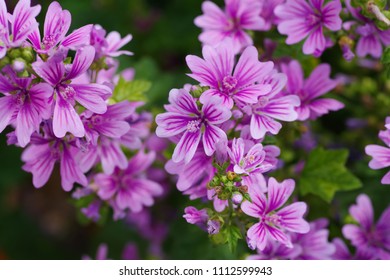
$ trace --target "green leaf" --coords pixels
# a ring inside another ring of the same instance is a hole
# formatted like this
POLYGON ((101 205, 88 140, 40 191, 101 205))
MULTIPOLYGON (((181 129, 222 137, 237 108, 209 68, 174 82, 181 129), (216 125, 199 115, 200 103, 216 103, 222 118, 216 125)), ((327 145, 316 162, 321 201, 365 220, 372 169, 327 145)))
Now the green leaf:
POLYGON ((387 47, 383 53, 381 58, 381 62, 384 64, 390 64, 390 47, 387 47))
POLYGON ((122 77, 120 77, 120 78, 117 85, 114 90, 112 99, 113 98, 116 102, 125 101, 123 100, 134 101, 146 101, 147 99, 145 95, 146 92, 151 88, 151 84, 149 81, 143 80, 137 80, 127 81, 122 77))
POLYGON ((300 191, 303 196, 310 193, 320 197, 327 202, 330 203, 337 191, 344 191, 353 190, 361 187, 362 185, 359 179, 352 174, 345 166, 348 156, 349 151, 344 149, 340 150, 326 150, 322 148, 317 148, 311 152, 302 172, 299 184, 300 191))
POLYGON ((231 252, 235 252, 235 251, 237 247, 237 243, 239 239, 242 239, 242 235, 240 230, 237 226, 231 225, 229 226, 227 226, 225 230, 226 241, 231 252))

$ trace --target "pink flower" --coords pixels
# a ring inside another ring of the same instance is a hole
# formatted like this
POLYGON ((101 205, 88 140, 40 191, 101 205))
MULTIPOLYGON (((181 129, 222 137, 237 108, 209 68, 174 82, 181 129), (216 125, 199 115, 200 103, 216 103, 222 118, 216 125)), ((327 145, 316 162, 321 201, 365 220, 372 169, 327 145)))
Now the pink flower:
POLYGON ((94 60, 95 52, 94 48, 89 46, 77 50, 73 63, 70 68, 66 67, 62 61, 58 63, 50 60, 46 62, 40 61, 33 63, 33 68, 37 74, 47 82, 54 87, 54 91, 55 101, 53 117, 53 130, 55 135, 60 138, 64 137, 68 131, 77 137, 83 137, 86 133, 82 122, 74 107, 76 101, 83 106, 94 113, 101 114, 106 113, 107 106, 103 98, 111 93, 111 89, 107 86, 93 83, 89 84, 74 84, 70 82, 88 70, 94 60))
POLYGON ((366 194, 362 194, 357 197, 357 204, 350 207, 349 211, 350 215, 359 223, 357 225, 353 224, 348 224, 343 227, 342 231, 344 236, 351 241, 352 244, 360 250, 370 253, 380 259, 389 260, 390 256, 390 206, 384 211, 376 224, 374 221, 374 212, 370 198, 366 194))
MULTIPOLYGON (((390 132, 390 117, 386 117, 386 130, 379 132, 379 138, 389 147, 385 147, 378 145, 366 145, 365 151, 367 155, 372 156, 372 160, 369 163, 369 167, 372 169, 381 169, 390 166, 390 147, 390 132)), ((390 184, 390 171, 382 178, 381 183, 384 184, 390 184)))
POLYGON ((304 75, 301 66, 298 61, 294 60, 287 64, 281 64, 282 72, 286 74, 288 78, 285 93, 291 95, 296 95, 301 99, 300 106, 296 108, 298 115, 298 120, 303 121, 309 119, 313 120, 331 111, 336 111, 343 108, 344 104, 334 99, 328 98, 318 98, 337 87, 338 82, 329 78, 331 70, 329 64, 321 64, 315 68, 309 77, 304 81, 304 75))
POLYGON ((267 132, 268 132, 274 135, 278 134, 283 125, 276 120, 287 121, 295 121, 298 116, 294 108, 300 105, 300 101, 298 97, 294 95, 281 95, 280 93, 286 83, 286 76, 282 73, 278 73, 274 71, 265 79, 264 84, 271 86, 271 91, 264 95, 260 96, 256 104, 251 105, 243 104, 238 104, 247 115, 251 116, 250 125, 250 130, 251 136, 255 139, 260 139, 264 137, 267 132))
POLYGON ((276 7, 275 13, 280 20, 278 27, 279 32, 288 36, 286 43, 290 45, 295 44, 307 38, 303 46, 303 53, 319 55, 325 50, 327 43, 324 34, 324 28, 334 31, 340 30, 342 22, 340 16, 339 16, 342 9, 342 6, 339 0, 330 0, 324 7, 324 0, 289 0, 285 3, 276 7))
POLYGON ((33 174, 33 185, 37 188, 39 188, 46 184, 53 170, 55 164, 58 160, 60 164, 61 183, 64 190, 69 191, 73 188, 73 184, 76 182, 84 186, 88 184, 87 179, 81 170, 75 158, 77 151, 73 142, 56 138, 51 130, 51 123, 47 123, 43 126, 44 136, 34 134, 30 144, 22 154, 22 160, 26 163, 22 166, 24 170, 33 174))
POLYGON ((35 84, 31 86, 31 78, 19 78, 11 71, 9 71, 7 76, 0 75, 0 91, 6 96, 0 97, 0 133, 4 130, 6 126, 14 122, 16 126, 15 132, 18 142, 21 147, 25 147, 30 142, 30 138, 34 131, 39 131, 39 127, 42 120, 50 118, 50 110, 47 109, 50 107, 49 99, 52 95, 53 88, 49 84, 43 83, 35 84))
POLYGON ((263 30, 265 23, 264 19, 260 17, 261 7, 260 3, 250 0, 225 0, 225 11, 221 10, 217 5, 210 1, 205 1, 202 6, 203 14, 195 19, 195 25, 203 29, 203 31, 199 38, 202 43, 213 46, 217 46, 221 42, 228 38, 232 40, 233 44, 232 52, 236 53, 240 52, 243 48, 254 44, 253 43, 252 38, 244 30, 263 30))
POLYGON ((120 210, 130 209, 133 212, 139 212, 146 206, 150 206, 154 204, 154 197, 159 196, 163 193, 163 187, 159 184, 145 177, 145 172, 152 164, 155 159, 155 153, 151 152, 147 154, 140 150, 134 157, 129 160, 128 167, 124 170, 116 169, 112 175, 98 174, 94 177, 96 185, 98 189, 97 193, 101 199, 106 200, 114 199, 116 204, 120 210))
POLYGON ((9 15, 7 12, 7 8, 6 4, 4 0, 0 0, 0 42, 2 42, 0 49, 0 58, 2 58, 6 55, 7 48, 18 47, 22 45, 30 34, 32 33, 34 29, 38 27, 38 24, 35 18, 40 12, 41 8, 40 4, 32 7, 30 0, 20 0, 15 7, 13 14, 9 15), (9 29, 9 22, 11 27, 9 29))
POLYGON ((224 106, 232 108, 235 102, 239 102, 252 104, 256 103, 259 96, 266 94, 270 91, 270 87, 261 83, 266 75, 270 73, 273 67, 273 62, 267 62, 263 63, 258 60, 258 53, 255 47, 247 47, 234 68, 234 53, 232 49, 231 40, 215 48, 208 46, 203 47, 203 59, 193 55, 186 56, 187 66, 193 71, 189 76, 200 82, 204 86, 211 87, 201 95, 200 100, 202 103, 213 96, 216 96, 223 101, 224 106))
POLYGON ((171 137, 177 135, 182 134, 181 138, 174 151, 172 158, 173 162, 180 162, 184 160, 185 163, 190 162, 193 157, 200 142, 201 138, 206 155, 211 156, 215 150, 216 143, 226 138, 226 133, 216 125, 221 124, 231 118, 231 111, 226 107, 221 105, 221 101, 216 98, 211 98, 205 101, 200 111, 193 97, 185 89, 172 89, 169 95, 170 104, 165 106, 168 112, 157 115, 156 122, 158 126, 156 132, 157 136, 162 137, 171 137))
POLYGON ((307 207, 304 202, 296 202, 284 207, 283 206, 291 195, 295 187, 295 182, 290 179, 286 180, 279 184, 273 177, 268 180, 268 191, 267 196, 255 188, 250 189, 250 194, 253 203, 246 201, 242 203, 241 208, 244 213, 255 218, 259 218, 259 222, 255 224, 248 230, 247 234, 248 244, 251 249, 257 248, 262 251, 267 245, 269 241, 273 239, 291 248, 292 244, 289 236, 283 231, 302 233, 306 233, 310 230, 310 226, 303 218, 307 207))
POLYGON ((52 2, 49 7, 46 16, 44 26, 44 35, 41 42, 41 35, 38 26, 36 26, 34 32, 28 36, 36 52, 45 53, 50 53, 55 47, 60 46, 66 48, 75 50, 75 49, 89 44, 90 36, 92 25, 86 25, 74 31, 66 37, 66 34, 69 29, 71 22, 71 13, 67 10, 63 10, 61 6, 58 2, 52 2))

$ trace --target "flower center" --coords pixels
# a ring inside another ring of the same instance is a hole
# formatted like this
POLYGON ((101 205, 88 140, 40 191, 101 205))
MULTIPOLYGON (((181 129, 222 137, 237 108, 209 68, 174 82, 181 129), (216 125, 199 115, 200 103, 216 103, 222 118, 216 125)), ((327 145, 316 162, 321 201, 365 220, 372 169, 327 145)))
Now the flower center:
POLYGON ((257 105, 262 108, 266 106, 268 103, 269 102, 269 98, 265 96, 263 96, 259 98, 257 105))
POLYGON ((321 20, 321 17, 319 15, 313 14, 311 14, 306 17, 306 21, 308 25, 313 26, 317 25, 321 20))
POLYGON ((200 125, 201 121, 199 120, 192 120, 187 123, 187 131, 191 132, 192 133, 196 132, 200 129, 200 125))
POLYGON ((94 116, 91 120, 91 122, 94 126, 99 125, 102 123, 102 117, 100 116, 94 116))
POLYGON ((43 45, 48 49, 54 46, 56 41, 53 35, 48 35, 44 37, 42 41, 43 45))
POLYGON ((20 94, 17 94, 15 98, 15 102, 17 106, 22 106, 24 104, 26 97, 26 95, 22 93, 18 93, 20 94))
POLYGON ((227 92, 229 93, 233 92, 237 84, 237 79, 235 77, 228 75, 230 76, 225 76, 222 81, 222 89, 227 92))
POLYGON ((62 91, 62 97, 65 99, 72 99, 76 93, 74 89, 72 87, 68 86, 62 91))

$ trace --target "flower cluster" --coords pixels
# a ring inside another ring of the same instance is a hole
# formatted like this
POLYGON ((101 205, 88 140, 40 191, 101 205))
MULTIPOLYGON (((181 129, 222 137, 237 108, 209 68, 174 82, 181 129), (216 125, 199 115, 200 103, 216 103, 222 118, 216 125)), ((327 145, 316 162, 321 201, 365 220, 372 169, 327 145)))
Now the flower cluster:
POLYGON ((59 162, 62 188, 66 191, 72 191, 75 183, 83 187, 76 190, 74 197, 79 199, 87 196, 95 198, 81 212, 93 220, 99 220, 101 207, 108 205, 114 209, 115 217, 122 217, 127 212, 138 212, 154 203, 154 199, 163 193, 163 187, 146 173, 156 159, 156 152, 147 147, 144 141, 149 137, 149 127, 153 117, 147 112, 139 112, 140 102, 130 102, 123 99, 119 100, 114 94, 119 81, 131 82, 134 74, 132 69, 127 69, 116 75, 119 64, 116 57, 120 55, 132 55, 131 51, 119 50, 132 39, 130 34, 123 38, 116 32, 107 33, 101 26, 90 24, 70 32, 71 14, 57 2, 51 3, 46 14, 42 36, 36 17, 40 11, 40 6, 31 6, 29 0, 18 1, 12 16, 8 17, 5 2, 1 0, 0 7, 2 31, 1 35, 0 104, 0 131, 4 131, 9 125, 8 143, 25 148, 22 157, 24 170, 33 174, 33 185, 38 188, 45 185, 53 172, 55 165, 59 162))

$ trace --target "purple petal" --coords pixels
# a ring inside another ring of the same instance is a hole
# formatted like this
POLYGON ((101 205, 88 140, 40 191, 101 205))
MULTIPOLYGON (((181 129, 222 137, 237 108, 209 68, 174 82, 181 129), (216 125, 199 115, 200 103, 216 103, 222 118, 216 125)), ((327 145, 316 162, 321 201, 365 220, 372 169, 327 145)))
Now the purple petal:
POLYGON ((98 188, 97 193, 101 199, 105 200, 109 200, 110 199, 114 196, 117 191, 118 187, 117 188, 116 180, 111 176, 104 174, 97 174, 94 178, 95 184, 96 184, 98 188))
POLYGON ((294 180, 290 179, 284 180, 283 182, 279 183, 274 179, 276 178, 271 177, 268 182, 268 205, 267 212, 271 212, 283 206, 291 195, 294 190, 295 186, 295 184, 294 180))
POLYGON ((267 105, 263 108, 261 110, 263 113, 270 117, 274 119, 285 121, 295 121, 298 117, 296 112, 294 108, 300 105, 300 100, 298 96, 293 95, 289 95, 287 96, 283 96, 270 100, 267 105))
POLYGON ((288 78, 287 80, 286 89, 288 93, 292 94, 296 94, 300 92, 303 87, 304 78, 304 74, 303 73, 302 68, 298 61, 294 60, 287 65, 285 64, 281 64, 282 72, 286 74, 288 78))
POLYGON ((367 36, 362 36, 359 40, 356 47, 356 52, 359 57, 364 57, 369 54, 375 58, 379 58, 382 54, 382 45, 379 39, 379 38, 372 34, 367 36))
POLYGON ((69 29, 71 22, 71 15, 69 11, 62 9, 61 5, 57 2, 52 2, 47 10, 44 27, 44 40, 46 40, 48 44, 45 45, 45 41, 43 43, 46 49, 49 49, 57 45, 61 41, 63 40, 65 36, 69 29))
POLYGON ((39 188, 46 184, 53 170, 56 159, 53 155, 49 145, 45 144, 46 145, 36 145, 30 146, 23 152, 22 159, 26 162, 23 167, 24 170, 33 173, 33 183, 34 187, 39 188), (28 159, 28 154, 33 154, 33 159, 28 159))
POLYGON ((13 14, 10 18, 13 39, 14 45, 17 46, 21 44, 27 37, 38 25, 35 18, 39 13, 41 9, 41 5, 38 5, 31 7, 31 0, 20 0, 15 7, 13 14))
POLYGON ((192 72, 192 74, 187 75, 194 79, 206 86, 211 86, 215 88, 218 88, 218 80, 217 73, 214 73, 214 69, 213 68, 209 63, 202 59, 196 56, 192 55, 188 55, 186 58, 186 62, 188 66, 192 72))
POLYGON ((76 182, 82 185, 83 186, 87 186, 88 182, 87 178, 85 176, 80 169, 78 165, 74 159, 72 153, 68 148, 64 148, 63 153, 61 159, 60 168, 61 178, 61 182, 62 186, 65 191, 69 191, 73 188, 73 184, 76 182))
POLYGON ((290 231, 300 233, 307 233, 310 229, 310 225, 303 219, 303 215, 304 215, 307 209, 306 203, 302 202, 295 202, 291 204, 278 211, 277 214, 281 219, 280 222, 281 227, 290 231))
POLYGON ((303 53, 306 54, 313 54, 316 52, 321 52, 325 50, 326 45, 326 41, 325 37, 323 33, 323 30, 321 25, 319 25, 315 30, 314 29, 306 40, 303 46, 303 53))
POLYGON ((90 40, 90 36, 92 29, 93 25, 91 24, 82 27, 74 31, 69 35, 62 41, 61 45, 67 48, 74 49, 76 49, 82 46, 87 45, 89 44, 90 40))
POLYGON ((0 132, 2 132, 8 124, 9 124, 16 109, 16 107, 15 100, 13 96, 5 96, 0 98, 0 132))
POLYGON ((174 151, 172 156, 172 160, 175 162, 181 162, 183 159, 185 163, 186 163, 190 162, 193 157, 201 139, 201 133, 199 129, 198 131, 194 132, 186 131, 182 137, 181 138, 174 151))
POLYGON ((180 134, 181 133, 187 130, 187 126, 189 122, 194 121, 198 118, 183 116, 182 114, 176 113, 172 113, 166 112, 168 113, 163 113, 156 116, 156 122, 158 126, 156 130, 156 132, 157 136, 162 137, 169 137, 180 134))
POLYGON ((342 9, 342 6, 339 0, 335 0, 337 1, 331 1, 326 4, 322 11, 324 24, 329 30, 333 31, 337 31, 341 29, 342 25, 342 21, 340 17, 340 13, 342 9))
POLYGON ((367 195, 363 194, 362 194, 358 196, 356 200, 357 204, 350 207, 349 211, 351 215, 366 231, 370 230, 374 222, 374 215, 373 208, 371 202, 371 201, 367 195))
POLYGON ((100 95, 99 97, 99 92, 109 92, 109 88, 105 86, 96 84, 91 84, 89 85, 71 85, 76 93, 74 97, 77 102, 78 102, 86 108, 93 112, 99 114, 104 114, 107 110, 107 105, 100 95))
POLYGON ((309 105, 309 107, 311 111, 310 116, 311 119, 315 119, 332 111, 337 111, 343 108, 344 108, 344 104, 334 99, 326 98, 323 98, 312 101, 309 105))
POLYGON ((220 44, 217 48, 213 48, 209 46, 205 46, 202 50, 203 56, 206 62, 213 67, 213 72, 218 81, 222 81, 225 76, 230 76, 232 72, 234 63, 234 53, 232 49, 232 45, 227 42, 220 44))
POLYGON ((170 108, 174 110, 168 110, 183 114, 184 115, 191 115, 189 114, 199 115, 199 111, 197 107, 196 103, 194 99, 189 93, 187 90, 183 89, 172 89, 169 94, 169 101, 171 106, 170 108))
POLYGON ((117 167, 123 170, 123 169, 127 168, 128 164, 127 158, 121 149, 119 143, 114 141, 111 141, 107 139, 107 140, 103 142, 99 150, 100 152, 100 157, 104 173, 107 174, 112 174, 114 171, 115 167, 117 167))
POLYGON ((235 68, 233 76, 237 79, 237 87, 243 87, 249 85, 261 80, 262 78, 266 76, 272 71, 273 67, 273 62, 267 62, 263 63, 258 61, 258 52, 256 48, 252 46, 245 49, 240 58, 235 68))
POLYGON ((77 137, 83 137, 85 134, 85 130, 82 122, 79 116, 76 112, 74 108, 65 100, 58 95, 55 104, 53 118, 53 131, 56 137, 61 138, 65 136, 66 132, 70 132, 77 137))
POLYGON ((218 127, 211 124, 205 124, 205 127, 202 141, 206 156, 210 156, 214 153, 217 142, 227 139, 226 134, 223 130, 218 127))
POLYGON ((313 99, 322 95, 332 90, 337 86, 338 82, 329 78, 331 71, 330 65, 326 64, 321 64, 316 67, 309 77, 305 82, 304 86, 304 90, 307 94, 309 99, 313 99))
POLYGON ((75 78, 79 76, 87 71, 91 65, 94 59, 95 55, 95 48, 91 46, 87 46, 77 50, 70 72, 66 75, 66 80, 70 80, 75 78))
POLYGON ((225 122, 230 119, 232 114, 229 108, 228 108, 224 106, 220 106, 221 102, 218 98, 214 97, 212 97, 203 104, 202 110, 204 118, 206 119, 208 123, 213 124, 221 124, 225 122))
POLYGON ((265 227, 263 223, 257 223, 250 227, 247 232, 247 236, 250 242, 256 244, 256 247, 260 250, 264 250, 264 249, 267 244, 268 234, 267 235, 268 232, 265 227))
POLYGON ((122 54, 130 55, 133 53, 126 51, 117 51, 132 40, 132 35, 128 35, 123 38, 122 39, 120 35, 118 32, 114 31, 112 32, 111 32, 107 35, 106 40, 108 44, 107 49, 107 53, 111 56, 116 57, 122 54))
POLYGON ((41 61, 37 61, 32 64, 32 66, 35 72, 42 78, 47 82, 53 86, 55 86, 60 83, 63 77, 65 72, 65 68, 63 64, 64 63, 56 63, 52 61, 45 62, 41 61))
POLYGON ((267 116, 263 115, 254 114, 251 118, 250 126, 251 136, 255 139, 260 139, 264 137, 267 132, 269 132, 273 134, 274 135, 278 134, 278 133, 282 127, 282 125, 278 122, 267 116))
POLYGON ((267 225, 265 225, 265 227, 270 237, 284 245, 289 248, 292 248, 293 246, 290 239, 288 235, 287 235, 283 232, 275 227, 267 225))
POLYGON ((31 134, 35 131, 39 131, 39 125, 41 121, 39 117, 38 113, 30 102, 25 102, 19 111, 17 116, 16 123, 16 127, 15 131, 18 141, 18 142, 21 147, 25 147, 30 141, 31 134))
POLYGON ((206 1, 202 3, 202 10, 204 14, 204 15, 196 17, 194 22, 196 26, 207 29, 218 29, 218 27, 222 27, 223 28, 228 26, 229 25, 227 17, 223 11, 214 3, 210 1, 206 1))
POLYGON ((373 158, 369 163, 369 167, 373 169, 379 169, 390 166, 390 149, 386 147, 384 147, 377 145, 367 145, 365 149, 366 154, 372 156, 373 158))

